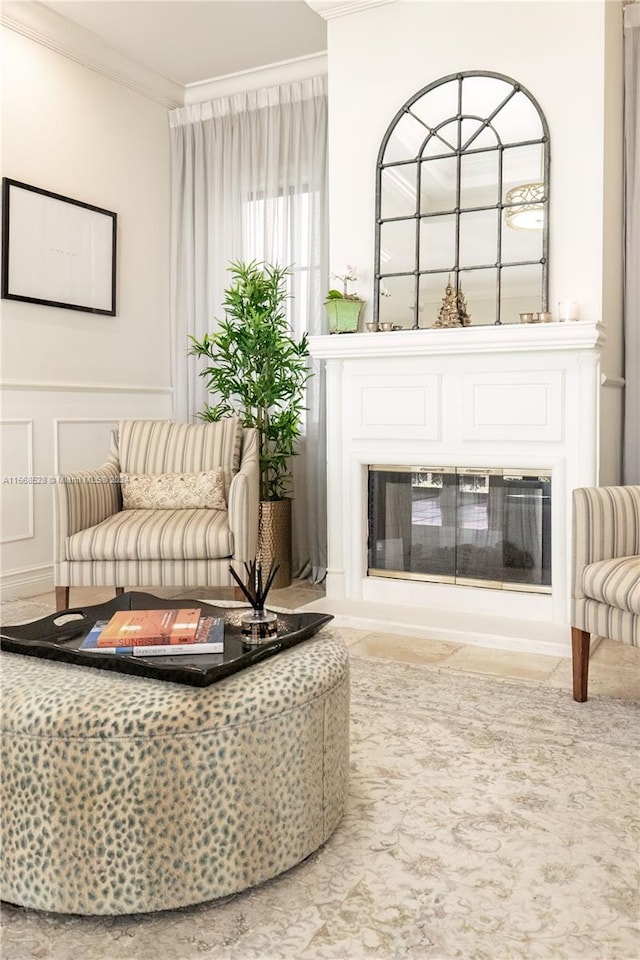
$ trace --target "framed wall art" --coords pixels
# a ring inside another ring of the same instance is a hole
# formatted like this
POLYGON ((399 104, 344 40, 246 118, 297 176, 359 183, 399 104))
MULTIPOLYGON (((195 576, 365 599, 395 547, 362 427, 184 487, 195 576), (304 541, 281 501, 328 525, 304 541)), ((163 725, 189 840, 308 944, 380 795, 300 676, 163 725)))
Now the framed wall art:
POLYGON ((3 178, 2 279, 2 298, 112 316, 116 315, 116 262, 117 214, 107 210, 8 178, 3 178))

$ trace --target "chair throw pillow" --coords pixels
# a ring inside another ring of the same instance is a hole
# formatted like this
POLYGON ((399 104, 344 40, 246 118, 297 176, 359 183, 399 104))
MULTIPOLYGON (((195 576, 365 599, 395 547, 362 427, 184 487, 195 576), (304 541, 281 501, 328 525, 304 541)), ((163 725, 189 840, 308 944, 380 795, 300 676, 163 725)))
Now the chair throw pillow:
POLYGON ((224 493, 224 472, 222 466, 211 470, 196 473, 176 474, 120 474, 121 486, 124 509, 198 509, 202 508, 223 510, 227 509, 224 493))

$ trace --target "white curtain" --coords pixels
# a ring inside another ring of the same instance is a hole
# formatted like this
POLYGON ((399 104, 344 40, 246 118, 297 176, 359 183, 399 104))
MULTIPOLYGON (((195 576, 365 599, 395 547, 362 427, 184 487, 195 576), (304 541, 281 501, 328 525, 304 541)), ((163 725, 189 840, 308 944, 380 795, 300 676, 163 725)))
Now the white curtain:
POLYGON ((629 3, 624 8, 625 93, 625 334, 625 428, 623 470, 624 484, 640 484, 640 114, 640 3, 629 3))
MULTIPOLYGON (((172 110, 170 114, 171 160, 171 305, 173 352, 174 415, 177 420, 190 420, 203 409, 207 396, 199 360, 187 356, 189 333, 199 338, 217 328, 224 291, 231 279, 227 269, 231 260, 258 260, 292 266, 290 320, 294 335, 323 333, 322 305, 328 284, 327 107, 326 76, 256 91, 172 110)), ((314 364, 308 387, 304 434, 294 465, 294 574, 322 581, 326 571, 326 479, 324 370, 314 364)))

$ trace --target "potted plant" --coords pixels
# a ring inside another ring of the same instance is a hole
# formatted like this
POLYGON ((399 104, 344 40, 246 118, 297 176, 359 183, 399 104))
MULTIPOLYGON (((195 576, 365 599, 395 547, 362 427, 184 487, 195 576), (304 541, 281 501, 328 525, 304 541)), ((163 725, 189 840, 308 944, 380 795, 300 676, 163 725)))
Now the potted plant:
POLYGON ((357 280, 357 272, 353 267, 347 266, 343 275, 332 274, 334 278, 342 281, 343 287, 342 291, 335 289, 330 289, 324 304, 328 318, 330 333, 340 333, 357 332, 360 314, 364 301, 355 293, 348 293, 348 282, 357 280))
POLYGON ((206 333, 201 341, 190 335, 190 354, 212 361, 199 372, 218 401, 213 406, 208 404, 198 417, 212 422, 230 414, 240 417, 245 427, 254 427, 258 431, 260 443, 260 518, 258 560, 268 569, 274 561, 281 565, 272 587, 281 588, 291 583, 291 508, 292 474, 290 461, 301 432, 301 414, 304 409, 305 385, 311 374, 308 368, 308 349, 306 332, 299 341, 292 337, 286 314, 286 278, 290 272, 288 268, 257 261, 246 263, 235 261, 228 268, 234 280, 224 293, 223 305, 225 316, 215 334, 206 333))

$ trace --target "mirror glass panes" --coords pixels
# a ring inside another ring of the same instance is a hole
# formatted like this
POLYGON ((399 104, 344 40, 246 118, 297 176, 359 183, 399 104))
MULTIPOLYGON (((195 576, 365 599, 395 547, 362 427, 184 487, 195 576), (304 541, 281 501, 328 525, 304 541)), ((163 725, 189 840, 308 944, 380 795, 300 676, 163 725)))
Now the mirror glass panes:
POLYGON ((382 288, 384 294, 380 296, 379 324, 388 323, 410 329, 413 325, 415 297, 415 278, 411 276, 394 277, 392 276, 386 279, 382 288))
POLYGON ((514 80, 498 74, 472 72, 445 77, 420 91, 397 113, 386 134, 378 156, 376 211, 376 289, 374 322, 403 327, 455 326, 465 310, 449 310, 447 322, 437 321, 448 281, 455 301, 456 291, 462 290, 472 325, 519 322, 519 313, 548 310, 549 141, 547 123, 534 98, 514 80), (380 297, 381 284, 391 296, 380 297))
POLYGON ((459 264, 461 268, 467 267, 484 267, 495 264, 498 258, 497 244, 499 215, 497 210, 481 210, 469 212, 461 212, 459 219, 460 226, 459 247, 459 264))
POLYGON ((381 217, 386 220, 398 217, 406 217, 413 216, 417 209, 417 166, 413 164, 399 164, 385 168, 382 172, 381 217))
POLYGON ((380 238, 380 244, 381 258, 384 258, 386 273, 391 275, 400 273, 413 272, 415 260, 416 224, 415 216, 410 219, 387 221, 381 225, 380 238))
POLYGON ((499 200, 499 152, 494 149, 486 151, 479 151, 462 156, 460 160, 460 206, 462 210, 478 207, 491 206, 495 207, 499 200))
POLYGON ((435 216, 420 219, 420 257, 421 261, 429 264, 429 270, 451 270, 455 261, 455 251, 456 217, 451 215, 435 216))
POLYGON ((439 84, 433 84, 422 92, 421 96, 412 98, 408 107, 411 114, 419 120, 426 135, 431 130, 437 132, 437 139, 441 140, 439 152, 444 152, 455 145, 451 142, 447 146, 441 141, 446 140, 446 135, 441 128, 457 114, 458 104, 458 92, 455 85, 439 84))
POLYGON ((497 280, 498 272, 495 267, 483 270, 461 270, 458 275, 459 287, 463 294, 467 305, 467 311, 470 316, 470 325, 487 325, 496 323, 497 311, 497 280))
POLYGON ((519 313, 524 312, 534 312, 538 310, 540 282, 540 265, 534 265, 505 267, 502 271, 501 296, 502 302, 502 323, 515 323, 520 322, 519 313))
MULTIPOLYGON (((420 327, 430 327, 437 321, 445 291, 446 285, 450 275, 446 273, 422 274, 419 279, 419 309, 418 314, 420 327)), ((409 326, 413 325, 413 319, 409 326)))
POLYGON ((457 161, 455 157, 437 158, 423 162, 420 166, 420 213, 439 213, 452 210, 456 204, 457 172, 457 161))

